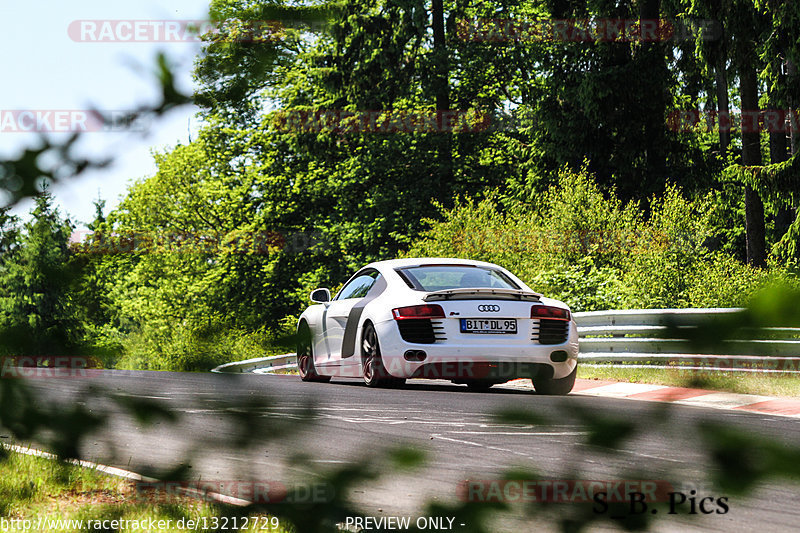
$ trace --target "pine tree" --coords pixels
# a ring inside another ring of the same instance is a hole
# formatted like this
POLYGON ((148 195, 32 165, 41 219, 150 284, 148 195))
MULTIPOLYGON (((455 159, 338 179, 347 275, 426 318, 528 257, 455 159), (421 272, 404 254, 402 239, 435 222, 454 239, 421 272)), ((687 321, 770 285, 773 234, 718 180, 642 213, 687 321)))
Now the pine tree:
POLYGON ((69 239, 73 228, 69 221, 61 218, 57 210, 52 207, 52 196, 46 192, 36 197, 31 220, 24 224, 17 247, 4 263, 3 280, 3 290, 0 296, 0 322, 3 334, 3 345, 15 355, 56 355, 70 352, 78 346, 81 335, 81 325, 72 296, 75 277, 70 266, 69 239))

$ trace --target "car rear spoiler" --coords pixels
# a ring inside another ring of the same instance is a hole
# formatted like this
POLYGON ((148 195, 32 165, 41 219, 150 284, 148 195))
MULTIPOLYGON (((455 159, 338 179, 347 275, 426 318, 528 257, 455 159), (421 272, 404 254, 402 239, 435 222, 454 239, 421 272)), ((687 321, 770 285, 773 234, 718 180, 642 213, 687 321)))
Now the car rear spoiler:
POLYGON ((449 289, 431 292, 422 298, 426 301, 460 300, 483 299, 513 300, 539 302, 542 296, 538 293, 517 289, 487 288, 459 288, 455 289, 449 289))

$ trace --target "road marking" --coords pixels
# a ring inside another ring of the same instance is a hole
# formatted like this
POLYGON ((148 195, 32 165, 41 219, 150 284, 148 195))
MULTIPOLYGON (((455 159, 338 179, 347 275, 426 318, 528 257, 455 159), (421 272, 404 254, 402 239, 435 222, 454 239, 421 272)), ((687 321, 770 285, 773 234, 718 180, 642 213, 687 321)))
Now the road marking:
POLYGON ((578 436, 587 435, 590 433, 585 431, 563 432, 529 432, 487 431, 482 432, 480 431, 449 431, 448 434, 462 434, 485 435, 509 435, 532 436, 578 436))
POLYGON ((683 464, 685 461, 682 459, 676 459, 665 457, 652 455, 625 449, 618 449, 614 451, 617 453, 625 453, 645 458, 671 462, 683 464))
POLYGON ((168 400, 172 400, 176 398, 172 397, 161 396, 149 395, 144 395, 132 394, 122 393, 118 393, 115 395, 119 397, 130 398, 135 398, 139 399, 144 398, 149 399, 168 400))
POLYGON ((442 436, 442 434, 431 434, 431 438, 435 440, 443 440, 487 449, 497 451, 518 455, 527 458, 532 458, 535 456, 529 453, 519 452, 503 448, 483 444, 465 440, 446 437, 442 436))
POLYGON ((578 394, 583 395, 593 395, 608 397, 626 397, 635 394, 660 390, 669 387, 662 385, 631 383, 620 382, 618 383, 583 390, 578 394))
POLYGON ((729 409, 747 406, 756 403, 767 401, 773 399, 770 397, 753 395, 730 393, 717 392, 673 402, 684 405, 729 409))

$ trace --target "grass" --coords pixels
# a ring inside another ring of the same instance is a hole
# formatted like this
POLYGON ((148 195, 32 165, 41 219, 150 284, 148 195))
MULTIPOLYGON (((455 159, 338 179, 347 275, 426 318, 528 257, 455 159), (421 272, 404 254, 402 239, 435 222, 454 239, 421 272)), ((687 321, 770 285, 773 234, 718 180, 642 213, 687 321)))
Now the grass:
POLYGON ((770 374, 743 372, 707 372, 673 369, 623 368, 602 368, 579 365, 578 378, 655 384, 723 391, 729 392, 782 397, 800 397, 800 376, 788 374, 770 374))
MULTIPOLYGON (((5 455, 0 461, 0 530, 5 531, 50 531, 56 533, 71 533, 80 531, 113 530, 137 532, 152 531, 155 523, 158 531, 170 532, 203 531, 202 524, 212 524, 228 514, 229 525, 233 524, 231 514, 212 502, 170 495, 168 500, 148 501, 147 495, 137 490, 136 482, 104 474, 96 470, 58 461, 0 449, 5 455), (186 527, 189 520, 194 520, 197 525, 193 530, 186 527), (113 523, 90 522, 120 520, 115 528, 113 523)), ((226 531, 265 531, 265 525, 273 526, 268 530, 274 533, 291 532, 275 518, 264 515, 251 515, 249 529, 230 528, 226 531), (252 527, 255 520, 259 527, 252 527)), ((238 517, 238 523, 243 524, 243 517, 238 517)))

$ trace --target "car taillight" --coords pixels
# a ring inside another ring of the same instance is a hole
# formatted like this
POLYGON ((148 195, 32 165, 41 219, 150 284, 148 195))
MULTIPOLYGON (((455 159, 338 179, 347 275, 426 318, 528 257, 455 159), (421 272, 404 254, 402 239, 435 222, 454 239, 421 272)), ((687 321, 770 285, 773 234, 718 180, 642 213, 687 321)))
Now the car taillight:
POLYGON ((570 312, 567 310, 562 308, 544 305, 534 305, 531 309, 531 318, 538 319, 547 319, 570 320, 570 312))
POLYGON ((418 305, 392 309, 393 316, 395 320, 412 319, 422 319, 445 318, 444 312, 441 306, 437 305, 418 305))

